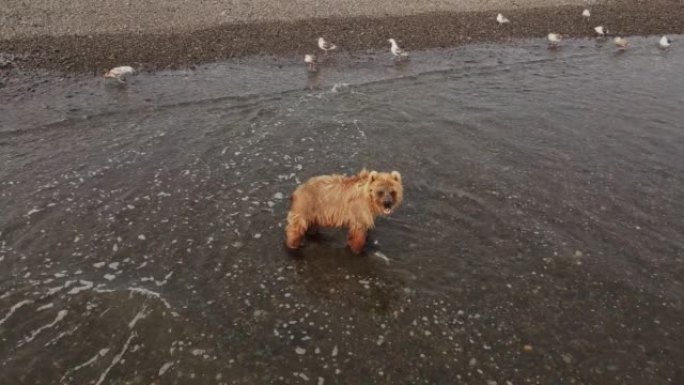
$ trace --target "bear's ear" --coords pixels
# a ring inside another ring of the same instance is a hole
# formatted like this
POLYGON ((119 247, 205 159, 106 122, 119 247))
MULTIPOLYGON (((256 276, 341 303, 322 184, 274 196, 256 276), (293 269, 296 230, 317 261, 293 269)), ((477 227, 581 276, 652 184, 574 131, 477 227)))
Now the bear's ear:
POLYGON ((378 173, 375 171, 371 171, 369 175, 369 181, 372 182, 376 179, 377 179, 378 173))
POLYGON ((401 182, 401 177, 400 173, 396 171, 392 171, 391 174, 390 174, 393 179, 398 182, 401 182))

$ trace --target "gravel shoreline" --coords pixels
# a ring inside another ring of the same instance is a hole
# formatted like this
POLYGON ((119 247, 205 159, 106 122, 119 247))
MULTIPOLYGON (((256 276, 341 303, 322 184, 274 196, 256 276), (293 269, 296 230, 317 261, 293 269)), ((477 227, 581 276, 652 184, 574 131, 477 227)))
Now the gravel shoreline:
POLYGON ((270 21, 289 21, 326 18, 344 18, 364 16, 376 17, 401 16, 440 12, 498 11, 521 8, 545 7, 567 5, 593 5, 597 3, 607 3, 616 0, 413 0, 405 2, 382 0, 207 0, 198 1, 178 0, 147 0, 143 1, 121 0, 31 0, 27 1, 6 1, 0 9, 0 39, 53 35, 86 35, 100 33, 160 33, 181 32, 209 28, 224 24, 251 23, 270 21))
POLYGON ((657 0, 641 3, 631 0, 592 6, 592 15, 589 21, 581 16, 582 6, 563 6, 517 9, 504 12, 512 23, 500 26, 495 22, 496 11, 444 12, 399 16, 375 17, 340 17, 305 19, 293 21, 269 21, 225 24, 208 28, 166 33, 97 33, 86 35, 46 35, 0 40, 0 52, 6 55, 14 55, 14 64, 22 69, 44 69, 70 72, 101 73, 104 69, 123 64, 132 65, 150 70, 185 67, 197 64, 250 55, 289 55, 317 52, 316 37, 324 36, 337 43, 341 51, 355 52, 387 48, 387 38, 394 37, 409 50, 453 46, 476 42, 496 41, 500 42, 515 38, 543 37, 550 31, 559 32, 569 37, 593 37, 593 26, 606 25, 614 35, 680 34, 684 32, 684 3, 668 0, 657 0))

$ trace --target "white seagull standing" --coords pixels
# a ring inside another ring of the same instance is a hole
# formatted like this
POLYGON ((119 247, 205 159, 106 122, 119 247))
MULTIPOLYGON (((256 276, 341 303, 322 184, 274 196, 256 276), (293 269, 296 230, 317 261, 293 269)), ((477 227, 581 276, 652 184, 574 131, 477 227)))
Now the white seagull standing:
POLYGON ((318 41, 318 45, 320 49, 324 51, 327 54, 328 51, 334 50, 338 47, 336 45, 330 42, 326 41, 323 37, 319 37, 318 41))
POLYGON ((660 40, 659 42, 659 46, 664 49, 670 47, 671 43, 671 39, 664 35, 660 40))
POLYGON ((594 30, 599 37, 604 37, 609 33, 608 29, 607 29, 601 25, 598 26, 594 28, 594 30))
POLYGON ((499 13, 496 18, 496 19, 499 24, 503 24, 511 22, 510 21, 509 19, 505 17, 500 13, 499 13))
POLYGON ((390 50, 394 56, 395 56, 401 59, 408 57, 408 52, 403 49, 399 46, 394 38, 387 39, 389 40, 387 41, 391 43, 391 47, 390 50))
POLYGON ((550 47, 554 48, 558 46, 561 41, 562 37, 562 35, 557 33, 549 33, 547 36, 547 37, 549 41, 550 47))
POLYGON ((120 66, 112 68, 103 75, 106 78, 116 79, 120 82, 126 82, 126 77, 135 73, 134 69, 130 66, 120 66))
POLYGON ((591 14, 589 9, 584 9, 582 13, 582 16, 586 18, 588 18, 592 15, 591 14))
POLYGON ((304 58, 304 60, 307 65, 309 71, 312 72, 317 72, 317 59, 316 55, 310 54, 306 54, 304 58))
POLYGON ((626 49, 628 45, 628 40, 622 37, 618 36, 619 37, 615 37, 614 42, 616 46, 620 49, 626 49))

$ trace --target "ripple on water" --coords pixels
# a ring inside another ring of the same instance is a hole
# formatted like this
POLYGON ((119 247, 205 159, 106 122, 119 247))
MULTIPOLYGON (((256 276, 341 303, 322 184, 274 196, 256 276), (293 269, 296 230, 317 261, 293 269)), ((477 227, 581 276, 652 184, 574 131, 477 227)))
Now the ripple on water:
POLYGON ((518 41, 509 46, 483 45, 413 54, 410 62, 395 67, 380 55, 359 65, 342 57, 311 80, 294 61, 275 71, 269 66, 218 63, 179 78, 174 72, 140 75, 124 89, 108 89, 91 80, 48 82, 35 98, 19 106, 1 107, 0 192, 0 355, 4 368, 0 383, 74 382, 100 384, 125 381, 203 383, 348 383, 404 381, 408 383, 518 383, 526 380, 610 383, 673 383, 684 355, 677 342, 683 339, 681 278, 684 174, 681 161, 684 77, 680 76, 681 51, 660 52, 647 38, 633 38, 634 48, 620 55, 589 40, 567 42, 553 53, 539 40, 518 41), (289 192, 311 175, 354 172, 363 167, 403 172, 406 202, 392 217, 379 219, 364 257, 349 254, 342 231, 322 231, 293 258, 281 248, 289 192))

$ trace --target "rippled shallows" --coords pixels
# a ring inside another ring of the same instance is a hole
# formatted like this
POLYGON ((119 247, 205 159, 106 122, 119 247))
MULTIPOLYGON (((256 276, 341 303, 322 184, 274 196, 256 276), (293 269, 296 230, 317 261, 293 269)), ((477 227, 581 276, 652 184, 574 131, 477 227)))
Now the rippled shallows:
POLYGON ((583 384, 681 384, 684 377, 684 96, 683 47, 660 51, 653 37, 631 39, 633 48, 621 53, 594 40, 566 41, 561 49, 549 53, 543 40, 414 53, 408 63, 393 65, 388 52, 362 56, 329 55, 318 75, 309 77, 299 59, 261 58, 203 66, 196 71, 140 74, 125 87, 106 85, 93 77, 60 78, 48 75, 10 80, 0 92, 0 383, 5 384, 583 384), (391 218, 379 219, 366 255, 354 256, 344 248, 345 232, 332 230, 308 241, 297 259, 283 251, 283 228, 290 192, 309 176, 331 173, 354 173, 363 167, 401 171, 405 182, 405 204, 391 218))

